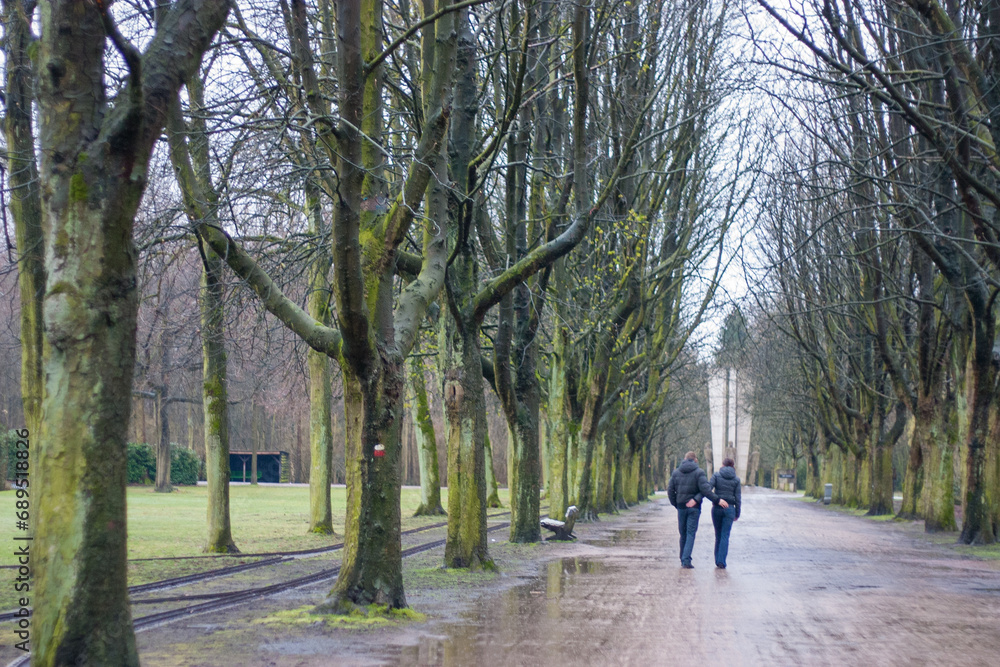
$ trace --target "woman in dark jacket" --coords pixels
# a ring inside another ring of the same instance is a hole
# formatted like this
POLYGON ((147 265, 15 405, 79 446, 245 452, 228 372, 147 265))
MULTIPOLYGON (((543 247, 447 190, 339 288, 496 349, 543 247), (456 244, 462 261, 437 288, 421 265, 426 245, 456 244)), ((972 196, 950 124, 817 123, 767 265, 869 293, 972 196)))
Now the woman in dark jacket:
POLYGON ((725 569, 728 550, 730 533, 733 522, 739 518, 741 509, 741 483, 735 472, 734 461, 730 458, 725 458, 722 463, 720 470, 713 475, 709 482, 715 493, 721 499, 725 499, 729 505, 726 509, 715 503, 712 508, 712 518, 715 530, 715 560, 718 568, 725 569))

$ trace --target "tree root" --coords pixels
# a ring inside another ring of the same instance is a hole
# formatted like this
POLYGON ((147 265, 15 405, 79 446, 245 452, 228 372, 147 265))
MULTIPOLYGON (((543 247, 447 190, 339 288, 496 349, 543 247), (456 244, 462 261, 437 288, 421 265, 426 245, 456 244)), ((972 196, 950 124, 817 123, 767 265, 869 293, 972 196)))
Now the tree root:
POLYGON ((447 513, 439 503, 437 506, 426 506, 422 503, 415 512, 413 516, 447 516, 447 513))

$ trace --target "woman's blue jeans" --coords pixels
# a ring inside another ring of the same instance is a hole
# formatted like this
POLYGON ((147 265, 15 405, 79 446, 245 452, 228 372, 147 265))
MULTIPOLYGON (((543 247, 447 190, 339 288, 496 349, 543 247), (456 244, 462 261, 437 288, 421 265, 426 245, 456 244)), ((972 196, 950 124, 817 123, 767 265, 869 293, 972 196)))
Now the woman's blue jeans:
POLYGON ((723 508, 717 505, 713 505, 712 510, 712 518, 715 531, 715 561, 717 565, 725 566, 728 552, 731 527, 735 519, 735 508, 731 506, 727 508, 723 508))

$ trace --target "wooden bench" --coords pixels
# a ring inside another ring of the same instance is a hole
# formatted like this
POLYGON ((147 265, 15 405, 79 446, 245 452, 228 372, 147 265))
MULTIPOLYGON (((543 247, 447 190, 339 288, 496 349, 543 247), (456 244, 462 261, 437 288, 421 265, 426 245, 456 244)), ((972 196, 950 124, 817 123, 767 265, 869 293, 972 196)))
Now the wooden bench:
POLYGON ((572 506, 567 509, 565 522, 548 518, 541 519, 540 523, 542 527, 553 532, 555 534, 545 539, 549 540, 566 541, 577 539, 572 532, 579 511, 576 506, 572 506))

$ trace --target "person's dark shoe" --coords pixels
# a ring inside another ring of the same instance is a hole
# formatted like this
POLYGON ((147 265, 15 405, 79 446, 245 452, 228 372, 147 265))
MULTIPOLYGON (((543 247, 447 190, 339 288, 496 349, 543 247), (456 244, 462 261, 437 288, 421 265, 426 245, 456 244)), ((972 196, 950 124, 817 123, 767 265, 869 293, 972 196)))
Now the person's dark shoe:
POLYGON ((682 562, 681 567, 685 569, 692 569, 694 568, 693 564, 689 563, 683 563, 682 562))
POLYGON ((719 569, 726 569, 726 565, 722 563, 717 563, 716 566, 719 569))

